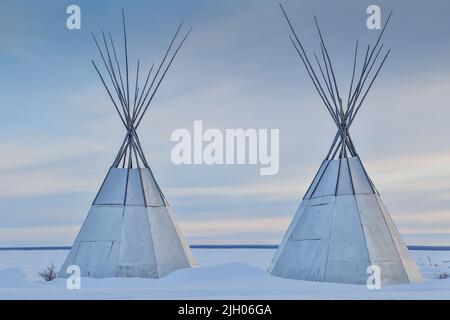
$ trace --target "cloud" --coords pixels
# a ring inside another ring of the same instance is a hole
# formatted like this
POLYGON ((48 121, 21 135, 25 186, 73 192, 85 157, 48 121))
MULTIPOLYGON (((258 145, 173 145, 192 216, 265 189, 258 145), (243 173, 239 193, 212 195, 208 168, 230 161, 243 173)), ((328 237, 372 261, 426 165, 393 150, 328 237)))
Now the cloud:
POLYGON ((295 198, 299 197, 301 188, 297 185, 290 184, 282 181, 277 184, 247 184, 229 187, 205 187, 201 188, 197 187, 187 188, 167 188, 168 191, 172 196, 185 197, 221 196, 228 197, 260 197, 266 201, 295 198))
POLYGON ((271 217, 269 218, 259 218, 237 219, 236 218, 230 219, 215 219, 199 221, 181 221, 180 226, 185 234, 194 237, 203 236, 208 236, 212 237, 231 234, 250 232, 265 232, 269 230, 272 232, 282 232, 287 229, 290 219, 286 217, 271 217))
POLYGON ((59 163, 69 160, 80 156, 95 155, 106 150, 105 145, 99 142, 83 140, 61 139, 54 138, 51 148, 45 148, 41 145, 38 146, 29 144, 25 141, 17 141, 14 143, 0 143, 0 148, 4 151, 3 160, 0 164, 0 172, 4 173, 12 170, 23 169, 32 167, 37 168, 50 164, 59 163))
POLYGON ((403 233, 412 234, 447 234, 447 236, 450 232, 450 226, 448 227, 443 227, 436 226, 432 227, 427 227, 429 228, 421 227, 404 227, 399 230, 403 233))
POLYGON ((88 164, 90 158, 99 158, 105 151, 105 146, 99 143, 94 143, 89 141, 77 140, 56 140, 52 142, 52 148, 45 148, 41 145, 37 146, 19 143, 17 144, 2 144, 0 148, 5 151, 4 157, 5 161, 0 165, 0 174, 2 182, 0 185, 0 198, 4 198, 36 195, 70 193, 76 191, 91 191, 96 186, 98 178, 101 174, 101 169, 94 164, 90 167, 80 166, 79 162, 88 164))
POLYGON ((388 191, 399 191, 403 192, 418 191, 438 191, 443 190, 450 191, 450 157, 450 151, 443 151, 423 153, 410 153, 407 155, 402 155, 371 161, 367 161, 367 167, 372 178, 376 180, 378 184, 383 185, 383 188, 388 191))
POLYGON ((0 37, 2 40, 0 43, 0 53, 22 57, 29 57, 32 53, 32 48, 36 46, 39 43, 34 35, 32 31, 36 29, 40 24, 36 17, 31 14, 20 5, 13 5, 3 2, 5 3, 0 4, 0 37))
POLYGON ((79 229, 79 226, 69 226, 47 227, 38 226, 40 227, 22 227, 0 228, 0 244, 4 246, 12 245, 11 246, 41 245, 67 245, 72 243, 79 229))

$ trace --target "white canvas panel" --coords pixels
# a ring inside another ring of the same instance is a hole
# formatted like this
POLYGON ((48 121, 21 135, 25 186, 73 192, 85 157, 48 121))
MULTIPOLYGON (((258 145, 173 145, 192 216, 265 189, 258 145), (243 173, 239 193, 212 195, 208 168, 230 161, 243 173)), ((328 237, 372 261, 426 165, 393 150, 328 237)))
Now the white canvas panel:
POLYGON ((325 277, 324 281, 329 282, 343 283, 358 284, 366 284, 368 276, 369 276, 366 272, 368 266, 370 265, 365 262, 345 261, 328 261, 327 266, 325 277))
POLYGON ((288 228, 283 237, 282 241, 277 250, 269 265, 268 270, 269 273, 271 273, 281 254, 284 251, 286 243, 290 238, 293 230, 297 224, 303 213, 310 202, 310 201, 312 201, 307 199, 302 201, 288 228))
POLYGON ((354 192, 348 163, 347 158, 344 158, 340 160, 340 165, 338 182, 337 195, 350 195, 354 194, 354 192))
POLYGON ((339 169, 339 160, 330 160, 315 190, 312 194, 312 198, 326 196, 335 195, 337 182, 337 178, 339 169))
POLYGON ((391 235, 381 211, 375 194, 366 195, 360 194, 362 195, 356 195, 357 203, 359 210, 362 224, 371 262, 376 265, 379 262, 384 262, 391 261, 389 262, 399 261, 400 259, 399 255, 393 241, 392 235, 391 235))
POLYGON ((315 204, 311 202, 305 209, 300 220, 297 223, 292 232, 291 240, 326 239, 328 238, 331 229, 333 214, 333 202, 326 202, 315 204))
POLYGON ((314 179, 306 193, 304 197, 304 199, 308 199, 310 198, 312 193, 321 177, 326 166, 328 162, 328 160, 324 160, 321 165, 314 179))
POLYGON ((147 209, 149 219, 153 244, 156 259, 158 262, 158 272, 159 276, 163 276, 179 268, 186 268, 192 266, 189 262, 188 257, 185 251, 191 249, 187 248, 184 248, 179 235, 177 231, 166 207, 151 207, 147 209))
POLYGON ((285 249, 281 254, 271 273, 276 276, 294 279, 316 281, 321 281, 321 275, 318 266, 314 264, 315 256, 323 251, 323 242, 320 240, 313 240, 295 241, 289 240, 286 244, 285 249))
POLYGON ((423 278, 421 273, 414 260, 402 260, 402 262, 407 273, 408 278, 411 283, 419 283, 423 282, 423 278))
POLYGON ((333 196, 328 196, 313 198, 311 198, 309 203, 308 206, 312 206, 329 204, 333 204, 335 199, 335 198, 334 194, 333 196))
POLYGON ((315 281, 323 281, 326 264, 328 243, 328 239, 332 222, 333 204, 334 197, 324 197, 303 201, 286 234, 284 241, 278 250, 268 271, 274 275, 285 276, 290 273, 288 277, 292 278, 315 281))
POLYGON ((382 261, 374 262, 372 263, 380 268, 380 274, 381 284, 395 284, 409 282, 408 277, 403 265, 400 260, 396 261, 382 261))
POLYGON ((80 244, 73 262, 74 265, 78 265, 80 267, 81 275, 82 277, 86 277, 97 278, 102 277, 110 252, 112 245, 112 241, 92 241, 84 242, 83 240, 80 244))
POLYGON ((383 203, 381 199, 378 195, 375 195, 376 198, 381 209, 381 211, 386 222, 393 239, 398 252, 401 258, 404 259, 413 261, 408 249, 403 240, 395 224, 383 203))
POLYGON ((153 265, 134 265, 122 264, 117 266, 117 277, 128 277, 151 278, 159 278, 160 276, 157 269, 157 265, 151 264, 153 265))
POLYGON ((361 162, 358 157, 350 157, 352 158, 347 158, 349 163, 352 180, 355 192, 355 194, 367 193, 374 193, 370 182, 365 172, 361 162))
POLYGON ((60 278, 67 278, 68 274, 66 273, 68 266, 75 264, 73 262, 75 258, 76 253, 78 249, 80 242, 75 241, 69 253, 66 258, 66 259, 58 272, 57 276, 60 278))
POLYGON ((144 168, 138 170, 141 170, 141 174, 144 190, 146 201, 147 206, 165 206, 165 204, 159 191, 155 180, 150 170, 151 169, 145 168, 144 168))
POLYGON ((127 169, 111 168, 107 175, 101 188, 93 204, 115 205, 124 204, 125 196, 125 191, 127 175, 127 169))
POLYGON ((90 210, 86 219, 84 222, 78 235, 75 241, 116 241, 120 240, 122 223, 123 206, 103 206, 93 205, 90 210))
POLYGON ((288 229, 284 235, 282 242, 279 247, 274 257, 273 262, 275 262, 279 254, 283 249, 284 244, 291 236, 292 232, 297 225, 302 216, 305 211, 306 208, 310 205, 324 204, 328 204, 332 203, 333 200, 334 202, 334 197, 330 196, 329 197, 325 197, 303 200, 301 203, 288 228, 288 229))
MULTIPOLYGON (((335 262, 337 267, 339 262, 364 264, 366 269, 370 264, 368 252, 359 215, 355 197, 354 195, 345 195, 336 197, 335 206, 333 227, 331 234, 328 258, 329 262, 335 262)), ((333 270, 327 270, 327 274, 333 270)), ((333 271, 339 271, 339 275, 342 272, 338 270, 333 271)))
POLYGON ((150 229, 146 207, 140 206, 126 206, 125 208, 123 221, 119 261, 120 265, 136 266, 145 265, 156 265, 155 257, 153 251, 153 246, 150 231, 150 229))
POLYGON ((322 281, 324 280, 327 263, 327 257, 329 241, 328 239, 322 239, 319 243, 315 251, 315 252, 309 273, 308 278, 309 281, 322 281))
POLYGON ((118 267, 119 256, 120 246, 120 241, 114 241, 112 245, 108 259, 103 273, 103 277, 117 277, 118 275, 117 271, 118 267))
POLYGON ((168 211, 170 219, 171 219, 176 232, 180 240, 181 245, 183 250, 190 265, 193 266, 197 265, 197 262, 184 235, 178 224, 170 212, 169 208, 167 206, 166 209, 168 211))
POLYGON ((423 282, 422 276, 411 255, 398 230, 393 220, 387 210, 383 202, 379 196, 375 195, 380 206, 381 210, 390 232, 393 238, 394 243, 396 247, 405 269, 408 275, 410 282, 423 282))
POLYGON ((141 179, 139 169, 130 169, 128 176, 128 183, 126 191, 126 205, 136 205, 145 206, 144 193, 143 185, 141 179))

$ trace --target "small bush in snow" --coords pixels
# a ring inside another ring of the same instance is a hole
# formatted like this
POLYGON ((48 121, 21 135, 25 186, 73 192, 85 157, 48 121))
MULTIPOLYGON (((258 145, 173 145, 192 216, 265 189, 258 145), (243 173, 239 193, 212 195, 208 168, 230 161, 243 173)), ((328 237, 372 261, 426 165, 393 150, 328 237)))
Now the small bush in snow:
POLYGON ((445 279, 449 278, 449 274, 446 272, 442 272, 444 273, 439 274, 438 278, 441 279, 445 279))
POLYGON ((46 281, 51 281, 55 279, 57 274, 55 268, 56 270, 56 268, 53 263, 44 270, 38 273, 38 275, 46 281))

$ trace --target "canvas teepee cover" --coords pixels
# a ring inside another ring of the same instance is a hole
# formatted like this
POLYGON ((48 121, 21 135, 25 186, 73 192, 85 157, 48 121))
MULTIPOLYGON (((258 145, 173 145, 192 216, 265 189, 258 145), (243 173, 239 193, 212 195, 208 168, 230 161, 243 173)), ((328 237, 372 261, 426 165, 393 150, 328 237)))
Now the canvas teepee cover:
MULTIPOLYGON (((308 190, 283 239, 269 267, 269 272, 274 275, 287 278, 315 281, 335 282, 365 284, 373 269, 367 269, 372 265, 379 267, 382 284, 413 282, 421 281, 421 275, 375 187, 368 175, 357 153, 350 136, 349 129, 360 106, 389 53, 388 51, 371 79, 370 85, 364 87, 365 81, 380 53, 380 49, 374 54, 386 24, 383 29, 376 44, 371 51, 367 51, 359 80, 354 88, 352 79, 347 106, 343 105, 336 82, 330 59, 316 20, 316 24, 321 40, 322 64, 316 56, 322 77, 322 83, 311 65, 305 51, 284 10, 283 11, 293 34, 291 39, 327 109, 337 126, 338 130, 328 153, 308 190)), ((356 45, 353 73, 354 78, 357 53, 356 45)))
POLYGON ((324 161, 297 211, 269 268, 271 274, 288 278, 316 281, 354 283, 365 284, 369 275, 366 270, 371 264, 380 267, 381 282, 385 284, 392 283, 416 282, 421 280, 421 276, 384 204, 374 186, 368 177, 358 156, 324 161))
POLYGON ((137 68, 134 97, 131 101, 129 95, 128 64, 125 24, 124 19, 124 26, 126 69, 125 73, 112 61, 118 61, 115 47, 111 37, 109 45, 103 33, 104 50, 94 38, 111 81, 109 87, 95 63, 93 63, 126 129, 126 135, 117 155, 98 193, 64 264, 58 276, 66 277, 67 266, 76 265, 80 267, 82 276, 91 277, 140 277, 159 278, 177 269, 190 267, 195 264, 191 251, 176 222, 169 212, 169 206, 154 177, 145 157, 136 131, 159 85, 188 34, 181 41, 168 63, 165 62, 181 27, 179 27, 158 69, 151 78, 153 65, 148 73, 144 86, 139 89, 139 62, 137 68), (111 92, 115 92, 118 98, 113 98, 111 92))

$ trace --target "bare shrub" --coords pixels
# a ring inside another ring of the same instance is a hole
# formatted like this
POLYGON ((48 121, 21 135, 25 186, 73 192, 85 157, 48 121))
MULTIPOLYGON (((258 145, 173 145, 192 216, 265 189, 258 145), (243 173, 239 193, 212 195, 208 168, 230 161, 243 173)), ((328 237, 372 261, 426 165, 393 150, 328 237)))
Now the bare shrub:
POLYGON ((449 278, 449 274, 446 272, 442 272, 444 273, 439 274, 438 278, 441 279, 445 279, 449 278))
POLYGON ((42 271, 37 273, 39 274, 38 275, 46 281, 51 281, 55 279, 57 274, 55 268, 56 270, 56 268, 53 263, 52 264, 42 271))

